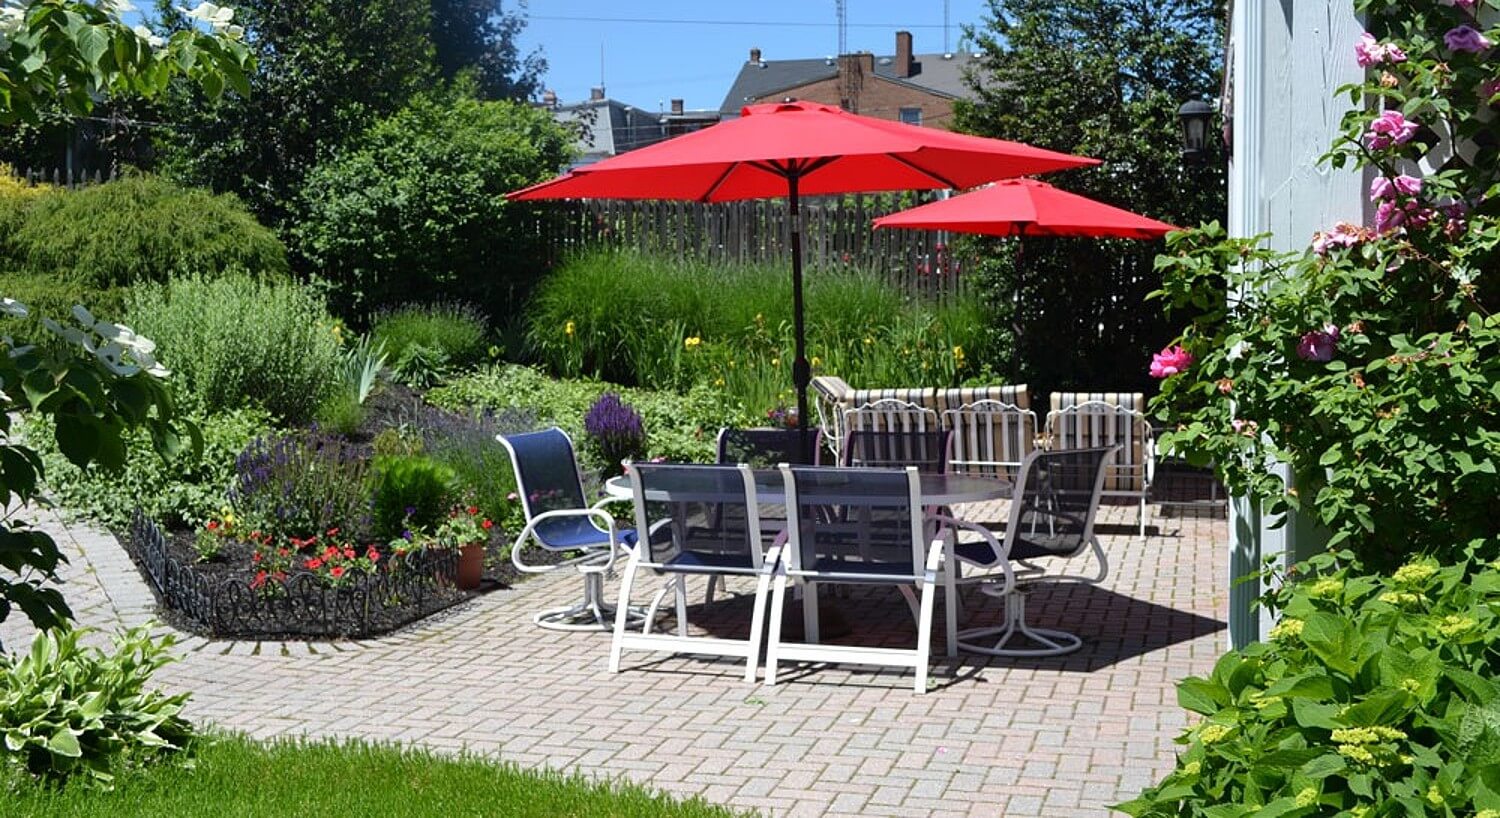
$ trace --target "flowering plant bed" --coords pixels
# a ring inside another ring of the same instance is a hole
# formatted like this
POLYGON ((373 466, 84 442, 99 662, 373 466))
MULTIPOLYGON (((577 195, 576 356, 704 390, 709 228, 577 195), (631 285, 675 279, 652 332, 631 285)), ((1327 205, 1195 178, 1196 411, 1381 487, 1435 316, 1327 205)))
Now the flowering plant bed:
MULTIPOLYGON (((486 582, 476 591, 461 591, 454 585, 459 553, 448 549, 415 549, 407 553, 364 547, 349 558, 341 544, 336 555, 327 555, 338 535, 325 544, 321 539, 309 548, 278 554, 261 538, 224 537, 214 561, 200 561, 194 531, 164 531, 145 515, 137 514, 123 542, 154 590, 164 618, 179 629, 212 637, 283 639, 362 638, 391 632, 484 592, 506 586, 515 579, 508 561, 486 560, 502 567, 486 574, 486 582)), ((499 556, 502 545, 494 540, 487 547, 487 557, 499 556)))

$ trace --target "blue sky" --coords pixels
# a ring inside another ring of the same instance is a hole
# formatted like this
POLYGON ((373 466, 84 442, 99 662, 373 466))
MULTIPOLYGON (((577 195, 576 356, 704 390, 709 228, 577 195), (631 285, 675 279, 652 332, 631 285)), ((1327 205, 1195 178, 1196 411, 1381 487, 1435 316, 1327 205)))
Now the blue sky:
MULTIPOLYGON (((763 0, 731 3, 700 0, 641 0, 634 2, 595 0, 530 0, 528 25, 521 42, 524 51, 540 46, 549 64, 544 86, 555 89, 564 103, 587 98, 591 87, 600 84, 600 50, 603 45, 604 83, 610 96, 650 111, 674 98, 684 98, 688 108, 717 108, 752 46, 761 47, 764 60, 819 57, 836 53, 835 0, 763 0), (689 21, 668 23, 625 22, 629 19, 689 21)), ((904 28, 912 31, 918 54, 943 51, 943 0, 848 0, 848 49, 893 53, 895 31, 904 28)), ((950 0, 950 47, 957 48, 962 24, 979 22, 986 4, 981 0, 950 0)))

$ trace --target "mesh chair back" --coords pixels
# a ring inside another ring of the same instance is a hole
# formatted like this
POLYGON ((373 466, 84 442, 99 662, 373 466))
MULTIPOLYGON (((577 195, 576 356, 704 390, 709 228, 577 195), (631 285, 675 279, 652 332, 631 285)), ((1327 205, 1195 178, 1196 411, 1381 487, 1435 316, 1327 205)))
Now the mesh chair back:
POLYGON ((822 444, 822 430, 805 431, 800 429, 743 429, 726 427, 721 430, 718 437, 717 460, 719 464, 748 464, 756 468, 773 468, 783 462, 798 465, 817 465, 820 461, 819 449, 822 444))
POLYGON ((952 432, 950 468, 954 473, 975 474, 1013 480, 1021 464, 1034 448, 1037 432, 1037 416, 1029 410, 1001 401, 985 400, 967 404, 943 412, 943 422, 952 432))
POLYGON ((760 524, 755 505, 753 475, 749 466, 648 464, 638 462, 629 466, 636 482, 636 530, 649 533, 642 539, 648 544, 648 562, 659 565, 671 563, 690 568, 760 568, 762 558, 760 524))
POLYGON ((920 573, 924 557, 925 530, 917 469, 783 468, 789 512, 794 518, 789 530, 792 569, 805 573, 868 581, 909 581, 920 573))
POLYGON ((1112 400, 1092 399, 1074 403, 1069 401, 1085 393, 1054 393, 1052 399, 1054 410, 1048 414, 1047 429, 1050 449, 1068 450, 1121 445, 1121 452, 1115 463, 1111 464, 1104 488, 1107 492, 1139 492, 1145 490, 1147 467, 1146 460, 1150 452, 1151 427, 1144 414, 1135 408, 1145 400, 1137 393, 1103 395, 1112 400))
POLYGON ((1070 556, 1082 552, 1090 543, 1107 467, 1120 446, 1060 451, 1035 451, 1022 464, 1006 535, 1011 546, 1019 538, 1058 556, 1070 556))
POLYGON ((503 435, 499 438, 509 451, 516 474, 517 488, 527 520, 547 511, 586 508, 584 493, 573 446, 568 435, 559 428, 553 427, 542 431, 512 435, 503 435))
POLYGON ((848 467, 871 468, 901 468, 912 466, 926 474, 944 474, 948 469, 949 433, 938 428, 924 431, 877 431, 867 430, 851 432, 842 448, 842 465, 848 467))

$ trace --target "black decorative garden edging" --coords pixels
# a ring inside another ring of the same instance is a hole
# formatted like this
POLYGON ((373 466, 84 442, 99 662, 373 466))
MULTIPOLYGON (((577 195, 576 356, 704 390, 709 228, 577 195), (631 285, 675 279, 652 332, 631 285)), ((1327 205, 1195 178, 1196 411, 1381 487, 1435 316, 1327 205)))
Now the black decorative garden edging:
POLYGON ((132 519, 127 547, 151 585, 169 618, 184 629, 216 637, 269 638, 362 638, 390 632, 472 596, 455 588, 458 554, 450 550, 420 550, 401 558, 394 570, 382 570, 361 577, 341 587, 327 587, 314 573, 295 571, 273 596, 250 587, 248 576, 229 578, 207 576, 193 564, 174 557, 167 537, 154 522, 137 509, 132 519))

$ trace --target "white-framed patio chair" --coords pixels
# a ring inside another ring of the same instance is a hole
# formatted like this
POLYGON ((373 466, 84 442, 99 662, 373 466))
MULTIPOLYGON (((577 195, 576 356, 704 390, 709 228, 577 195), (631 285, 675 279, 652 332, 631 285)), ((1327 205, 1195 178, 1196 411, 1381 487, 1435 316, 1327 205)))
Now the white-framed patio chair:
POLYGON ((1036 414, 1030 410, 998 400, 980 400, 947 410, 942 415, 942 424, 952 432, 949 468, 954 473, 981 475, 1013 480, 1025 458, 1035 449, 1039 428, 1036 414))
POLYGON ((766 662, 766 684, 775 685, 781 662, 788 660, 882 665, 915 669, 915 691, 926 692, 934 601, 942 569, 944 546, 936 525, 925 518, 918 469, 804 468, 783 465, 782 470, 789 519, 788 538, 772 583, 770 623, 766 662), (898 586, 909 604, 918 624, 916 649, 818 644, 818 586, 824 584, 870 584, 898 586), (801 586, 805 641, 795 643, 782 640, 782 615, 788 582, 801 586))
MULTIPOLYGON (((855 406, 843 412, 842 433, 846 441, 851 434, 858 432, 924 432, 941 428, 937 411, 913 402, 895 398, 885 398, 855 406)), ((841 450, 838 462, 843 462, 841 450)))
POLYGON ((991 535, 976 542, 959 542, 953 547, 956 561, 987 569, 1002 568, 1001 576, 979 577, 982 593, 1005 600, 1004 621, 998 626, 967 629, 958 633, 958 646, 970 651, 1001 656, 1036 656, 1059 655, 1077 650, 1083 642, 1076 635, 1063 631, 1029 626, 1026 620, 1026 595, 1040 583, 1075 582, 1095 585, 1108 577, 1108 560, 1093 528, 1109 464, 1121 448, 1117 445, 1099 448, 1032 452, 1021 465, 1011 506, 1011 514, 1001 541, 991 535), (1013 574, 1007 564, 1048 558, 1075 559, 1092 553, 1098 562, 1098 574, 1091 576, 1051 573, 1013 574), (1039 516, 1044 524, 1036 525, 1039 516))
POLYGON ((846 381, 835 376, 823 375, 812 378, 810 384, 820 429, 823 434, 822 443, 836 460, 839 455, 839 449, 845 434, 843 413, 849 408, 852 389, 846 381))
POLYGON ((906 430, 896 429, 876 430, 866 429, 850 431, 841 449, 841 466, 855 468, 902 468, 913 465, 922 474, 943 474, 949 471, 950 432, 937 427, 920 430, 906 430))
POLYGON ((665 651, 745 658, 745 682, 753 682, 762 642, 767 592, 780 547, 779 540, 764 554, 754 475, 748 465, 687 465, 635 463, 628 466, 632 479, 637 530, 647 532, 633 549, 621 579, 609 663, 610 672, 618 672, 623 649, 665 651), (711 581, 728 574, 758 578, 747 640, 689 636, 687 613, 686 579, 691 576, 707 576, 711 581), (646 610, 638 633, 630 630, 629 615, 632 591, 643 570, 669 577, 646 610), (675 595, 677 634, 652 633, 659 607, 668 593, 675 595))
POLYGON ((591 506, 587 505, 572 441, 562 429, 555 427, 536 432, 496 436, 511 458, 526 523, 513 545, 511 555, 514 566, 523 573, 544 573, 575 568, 584 578, 583 600, 575 604, 541 611, 532 617, 535 625, 555 630, 610 630, 616 613, 604 600, 603 579, 612 573, 618 552, 634 547, 636 531, 617 528, 613 516, 602 507, 617 500, 606 500, 591 506), (523 556, 530 542, 543 550, 555 554, 578 554, 552 562, 528 563, 523 556))
POLYGON ((1151 486, 1154 475, 1156 456, 1153 430, 1143 411, 1145 400, 1141 393, 1065 393, 1052 393, 1052 410, 1047 414, 1045 439, 1050 450, 1063 451, 1120 445, 1120 450, 1115 462, 1109 465, 1102 496, 1135 498, 1138 502, 1139 537, 1145 537, 1151 486))

